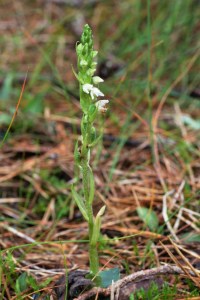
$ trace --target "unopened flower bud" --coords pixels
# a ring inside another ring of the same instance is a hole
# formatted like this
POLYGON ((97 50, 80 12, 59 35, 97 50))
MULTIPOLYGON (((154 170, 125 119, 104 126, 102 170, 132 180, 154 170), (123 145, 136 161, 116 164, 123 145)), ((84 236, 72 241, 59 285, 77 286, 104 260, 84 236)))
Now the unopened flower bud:
POLYGON ((104 81, 103 79, 98 76, 95 76, 91 79, 93 79, 93 83, 95 84, 98 84, 104 81))
POLYGON ((86 60, 82 59, 80 62, 80 65, 83 66, 87 66, 87 64, 88 64, 86 60))

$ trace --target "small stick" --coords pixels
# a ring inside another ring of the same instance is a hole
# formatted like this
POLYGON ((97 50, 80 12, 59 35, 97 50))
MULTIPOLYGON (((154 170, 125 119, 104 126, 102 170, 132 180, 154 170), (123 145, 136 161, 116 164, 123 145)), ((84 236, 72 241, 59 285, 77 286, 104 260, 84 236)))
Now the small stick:
MULTIPOLYGON (((133 287, 136 283, 147 280, 152 280, 156 277, 162 275, 169 275, 174 274, 185 275, 185 274, 184 270, 176 266, 166 265, 160 267, 146 270, 139 271, 127 276, 113 284, 107 288, 94 288, 89 291, 86 292, 75 299, 73 300, 85 300, 90 299, 90 297, 94 296, 98 293, 104 296, 110 296, 114 289, 114 300, 119 300, 125 299, 123 296, 123 291, 126 290, 126 294, 127 294, 127 290, 129 290, 131 295, 133 291, 133 287)), ((200 276, 200 271, 194 270, 196 271, 195 273, 188 268, 187 267, 187 272, 192 276, 197 277, 198 272, 200 276)), ((136 287, 135 291, 137 289, 137 285, 136 287)))

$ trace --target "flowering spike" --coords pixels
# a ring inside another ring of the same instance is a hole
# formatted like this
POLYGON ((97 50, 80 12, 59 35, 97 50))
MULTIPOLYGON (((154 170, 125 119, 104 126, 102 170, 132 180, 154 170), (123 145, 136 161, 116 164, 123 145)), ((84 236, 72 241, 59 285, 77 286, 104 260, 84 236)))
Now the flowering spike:
POLYGON ((80 42, 76 44, 77 62, 78 71, 75 75, 79 82, 80 88, 80 103, 83 114, 81 125, 81 138, 76 145, 74 155, 76 164, 79 166, 82 173, 82 178, 84 198, 78 197, 76 192, 73 188, 73 195, 78 206, 83 216, 88 223, 89 231, 89 248, 90 268, 91 272, 96 279, 98 278, 99 266, 97 243, 99 237, 100 231, 101 217, 105 209, 105 207, 101 209, 95 219, 93 215, 92 203, 94 198, 95 190, 95 182, 93 173, 90 167, 90 152, 95 145, 100 141, 101 135, 97 136, 95 127, 93 126, 98 112, 106 112, 107 108, 108 100, 98 100, 98 97, 104 97, 104 93, 96 86, 104 80, 98 76, 94 76, 96 69, 97 63, 94 58, 97 56, 98 52, 93 50, 93 43, 92 30, 87 23, 84 27, 80 42))

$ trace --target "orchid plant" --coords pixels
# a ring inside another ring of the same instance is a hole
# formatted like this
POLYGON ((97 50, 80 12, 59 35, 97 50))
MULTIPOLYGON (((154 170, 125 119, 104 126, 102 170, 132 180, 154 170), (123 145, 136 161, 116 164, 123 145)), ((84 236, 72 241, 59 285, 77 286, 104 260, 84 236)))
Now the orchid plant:
POLYGON ((101 135, 97 136, 96 130, 94 126, 94 123, 99 113, 105 113, 107 109, 106 106, 109 102, 109 100, 98 100, 98 97, 103 97, 104 95, 97 86, 104 80, 98 76, 94 76, 96 69, 97 62, 96 62, 95 58, 98 52, 93 49, 93 42, 92 31, 89 25, 85 25, 83 31, 80 42, 76 46, 76 50, 78 62, 78 72, 74 74, 79 82, 80 98, 80 105, 83 113, 81 123, 81 136, 76 143, 74 153, 75 163, 80 171, 82 180, 83 190, 83 196, 79 195, 73 185, 72 189, 72 193, 75 201, 88 225, 89 231, 89 252, 90 270, 91 276, 97 278, 99 272, 98 241, 100 233, 101 218, 105 210, 105 205, 100 209, 96 216, 94 216, 92 204, 94 200, 95 188, 94 176, 90 164, 90 156, 92 148, 98 143, 101 138, 101 135))

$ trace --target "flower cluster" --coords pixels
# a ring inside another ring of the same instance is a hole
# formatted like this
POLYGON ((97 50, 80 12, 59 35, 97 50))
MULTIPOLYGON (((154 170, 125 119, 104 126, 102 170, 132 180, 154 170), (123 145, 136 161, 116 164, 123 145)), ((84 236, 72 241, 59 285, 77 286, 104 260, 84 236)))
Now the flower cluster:
POLYGON ((105 95, 95 86, 104 81, 98 76, 94 76, 95 70, 96 72, 96 67, 97 63, 94 59, 97 55, 98 52, 93 50, 93 41, 91 28, 86 24, 84 27, 83 33, 81 37, 81 43, 77 44, 76 49, 78 60, 78 71, 77 78, 80 83, 80 101, 81 107, 84 113, 88 115, 91 110, 93 113, 93 120, 96 114, 94 114, 95 109, 100 112, 106 112, 106 105, 110 102, 107 100, 101 100, 97 101, 97 97, 102 97, 105 95))

